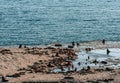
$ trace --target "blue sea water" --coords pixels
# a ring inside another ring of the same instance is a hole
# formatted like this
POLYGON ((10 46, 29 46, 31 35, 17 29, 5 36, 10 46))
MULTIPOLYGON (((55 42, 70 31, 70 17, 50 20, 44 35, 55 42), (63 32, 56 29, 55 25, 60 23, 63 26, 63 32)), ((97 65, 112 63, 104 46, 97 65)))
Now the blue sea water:
POLYGON ((47 44, 55 42, 66 43, 72 42, 73 41, 78 42, 87 41, 100 40, 104 39, 114 41, 120 41, 120 0, 0 0, 0 45, 3 46, 13 45, 24 44, 32 45, 39 44, 47 44))

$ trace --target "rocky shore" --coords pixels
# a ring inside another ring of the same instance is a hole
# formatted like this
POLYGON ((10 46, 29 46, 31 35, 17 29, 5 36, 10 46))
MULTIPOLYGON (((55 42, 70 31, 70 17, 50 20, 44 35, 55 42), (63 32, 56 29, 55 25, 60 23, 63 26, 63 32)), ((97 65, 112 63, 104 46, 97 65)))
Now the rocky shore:
MULTIPOLYGON (((102 41, 91 41, 93 42, 76 43, 72 42, 71 44, 64 44, 66 45, 58 44, 54 44, 43 46, 23 46, 21 45, 17 47, 1 47, 0 50, 0 67, 1 81, 4 81, 10 83, 14 83, 31 82, 50 82, 52 83, 52 81, 61 82, 66 81, 65 77, 68 77, 67 80, 68 82, 69 80, 69 78, 73 81, 77 83, 120 83, 120 68, 104 67, 97 68, 91 67, 89 66, 80 70, 77 70, 72 61, 75 61, 78 57, 77 53, 79 52, 86 51, 90 51, 96 49, 101 49, 116 48, 120 48, 120 43, 118 42, 109 42, 109 41, 104 44, 103 45, 102 41), (54 69, 58 69, 61 71, 59 72, 54 72, 54 69)), ((112 60, 108 60, 107 62, 111 62, 116 63, 116 61, 112 60)), ((117 60, 117 65, 118 64, 120 64, 119 60, 117 60)), ((102 63, 106 63, 104 62, 102 62, 102 63)))

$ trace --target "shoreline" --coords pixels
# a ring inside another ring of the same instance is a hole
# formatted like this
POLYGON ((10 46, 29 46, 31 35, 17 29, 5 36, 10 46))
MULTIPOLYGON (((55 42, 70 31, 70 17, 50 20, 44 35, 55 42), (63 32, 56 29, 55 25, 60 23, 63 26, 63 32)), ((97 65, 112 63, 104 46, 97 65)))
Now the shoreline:
MULTIPOLYGON (((32 47, 37 46, 42 46, 53 45, 57 43, 64 45, 67 45, 72 43, 70 42, 63 43, 59 42, 52 42, 50 43, 46 44, 48 43, 44 44, 22 44, 20 45, 24 45, 32 47)), ((74 43, 85 44, 95 42, 102 42, 102 40, 92 40, 90 41, 82 41, 78 42, 80 41, 76 42, 74 43)), ((14 44, 12 45, 0 45, 0 47, 17 47, 21 44, 14 44)), ((114 40, 106 40, 106 42, 116 43, 120 43, 120 41, 114 40)))
MULTIPOLYGON (((85 48, 94 48, 91 50, 99 49, 116 48, 120 48, 120 42, 114 42, 106 41, 106 44, 104 45, 100 42, 102 41, 91 41, 93 42, 89 42, 79 43, 79 46, 75 46, 74 48, 67 48, 69 44, 57 44, 58 46, 54 46, 56 45, 54 44, 47 45, 37 46, 29 46, 20 48, 16 47, 0 47, 0 60, 1 58, 0 69, 1 75, 2 75, 7 78, 8 78, 8 82, 20 82, 20 83, 24 81, 35 81, 39 80, 44 81, 54 81, 58 79, 59 81, 65 77, 64 73, 58 73, 50 72, 48 71, 54 69, 52 68, 57 68, 61 66, 57 65, 56 61, 52 63, 51 61, 55 60, 54 59, 54 58, 59 60, 60 58, 60 62, 62 59, 63 61, 58 64, 61 64, 63 66, 70 65, 70 67, 72 66, 72 63, 68 61, 67 63, 66 61, 67 57, 66 55, 70 52, 70 58, 76 60, 76 51, 77 53, 80 52, 85 51, 85 48), (48 79, 44 78, 47 76, 51 79, 48 79), (43 77, 39 76, 40 73, 43 77), (42 71, 41 67, 42 65, 43 69, 42 71), (62 45, 63 46, 60 46, 58 45, 62 45), (53 77, 50 76, 53 75, 53 77), (49 65, 50 67, 47 66, 49 65), (53 78, 55 77, 56 79, 53 78), (58 51, 58 55, 57 53, 58 51)), ((75 71, 71 71, 70 76, 74 77, 76 81, 77 80, 81 79, 82 81, 86 81, 83 83, 87 83, 88 80, 92 80, 91 76, 93 77, 97 75, 98 75, 98 79, 96 76, 94 80, 97 79, 97 80, 101 78, 101 77, 105 75, 105 78, 108 79, 107 77, 111 78, 111 75, 114 76, 114 74, 120 75, 120 68, 112 69, 114 68, 109 68, 106 70, 103 66, 103 69, 99 70, 101 68, 96 69, 92 67, 91 67, 89 71, 84 71, 80 70, 76 71, 74 69, 76 68, 71 68, 70 69, 75 71), (102 72, 102 73, 100 76, 99 74, 102 72), (82 74, 86 74, 84 76, 82 74), (86 80, 85 77, 83 77, 86 76, 86 80), (97 71, 98 70, 100 71, 97 71)), ((120 80, 116 80, 119 82, 120 82, 120 80)), ((119 62, 118 64, 120 64, 119 62)))

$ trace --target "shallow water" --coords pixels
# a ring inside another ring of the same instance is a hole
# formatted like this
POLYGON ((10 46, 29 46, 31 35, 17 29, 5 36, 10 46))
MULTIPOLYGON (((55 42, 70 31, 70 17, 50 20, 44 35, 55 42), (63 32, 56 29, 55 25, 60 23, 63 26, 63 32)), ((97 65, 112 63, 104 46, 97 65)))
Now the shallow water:
POLYGON ((114 63, 110 62, 109 63, 108 60, 112 60, 118 62, 114 59, 116 59, 120 60, 120 49, 118 48, 111 48, 109 49, 110 51, 109 55, 106 54, 106 49, 100 49, 92 50, 91 52, 87 53, 85 51, 78 53, 78 59, 74 61, 73 62, 74 65, 77 69, 78 67, 78 70, 82 69, 84 66, 84 68, 88 66, 95 67, 96 68, 103 67, 101 66, 105 67, 120 68, 119 64, 120 65, 119 61, 118 63, 114 63), (108 62, 108 63, 105 65, 100 63, 102 61, 107 61, 108 62), (98 64, 91 63, 96 59, 99 63, 98 64), (89 55, 90 59, 86 61, 86 58, 87 60, 89 55), (79 67, 78 62, 82 63, 81 64, 79 67))
POLYGON ((47 44, 55 42, 59 42, 66 43, 74 41, 77 42, 88 41, 95 40, 99 40, 103 39, 119 41, 120 39, 120 24, 120 5, 119 7, 120 0, 0 0, 0 45, 5 46, 10 45, 27 44, 31 45, 38 44, 47 44))
MULTIPOLYGON (((86 68, 89 66, 91 67, 98 68, 104 68, 108 67, 113 68, 120 68, 120 60, 119 62, 120 58, 120 48, 110 48, 109 51, 110 49, 110 53, 108 56, 106 53, 106 49, 98 49, 92 50, 92 51, 87 53, 84 51, 77 53, 78 57, 78 59, 77 59, 74 61, 73 61, 74 69, 70 68, 72 69, 70 70, 74 70, 76 68, 78 69, 76 70, 81 70, 83 67, 86 68), (100 63, 95 64, 93 63, 92 63, 95 59, 100 63), (108 63, 106 64, 102 64, 101 61, 105 61, 108 63), (90 59, 88 61, 88 57, 89 55, 90 59), (77 64, 80 62, 80 65, 77 64)), ((58 69, 55 69, 54 72, 59 72, 62 70, 58 69)), ((67 70, 69 69, 65 68, 64 67, 65 71, 69 71, 67 70)))

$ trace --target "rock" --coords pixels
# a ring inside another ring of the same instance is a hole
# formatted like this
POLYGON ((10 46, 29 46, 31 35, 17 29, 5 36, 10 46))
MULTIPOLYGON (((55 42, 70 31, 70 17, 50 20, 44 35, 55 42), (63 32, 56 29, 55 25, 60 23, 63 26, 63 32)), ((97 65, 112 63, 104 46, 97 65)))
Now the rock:
POLYGON ((68 48, 74 48, 74 46, 70 45, 68 45, 68 48))
POLYGON ((104 69, 94 69, 99 72, 100 72, 104 71, 104 69))
POLYGON ((22 44, 20 44, 18 48, 22 48, 22 44))
POLYGON ((44 63, 42 64, 38 62, 35 63, 31 66, 29 66, 30 70, 36 73, 41 72, 46 72, 47 70, 47 64, 44 63))
POLYGON ((61 47, 63 45, 61 44, 55 44, 56 47, 61 47))
POLYGON ((8 49, 4 49, 0 51, 0 53, 4 54, 2 55, 7 54, 11 54, 12 56, 12 52, 8 49))
POLYGON ((95 69, 94 68, 90 68, 89 70, 91 73, 95 73, 95 69))
POLYGON ((94 49, 92 48, 86 48, 86 50, 85 48, 86 52, 88 52, 94 49))
POLYGON ((88 83, 100 83, 98 81, 94 80, 87 80, 88 83))
POLYGON ((61 79, 61 83, 76 83, 74 78, 72 77, 63 77, 65 78, 61 79))
POLYGON ((16 71, 19 71, 26 70, 26 68, 20 68, 16 71))
POLYGON ((101 61, 102 64, 107 64, 107 62, 105 61, 101 61))
POLYGON ((51 67, 55 67, 55 65, 51 63, 50 63, 46 66, 51 67))
POLYGON ((107 68, 104 70, 109 71, 113 71, 115 69, 107 68))
POLYGON ((19 72, 20 75, 25 75, 25 72, 19 72))
POLYGON ((56 49, 54 47, 48 46, 50 47, 46 47, 45 49, 56 49))
POLYGON ((78 46, 81 44, 77 43, 77 47, 78 46))
POLYGON ((7 80, 5 80, 7 79, 3 76, 1 76, 0 79, 0 83, 7 82, 9 81, 7 80))
POLYGON ((96 59, 92 62, 96 64, 97 63, 99 63, 96 59))
POLYGON ((79 61, 78 63, 79 67, 81 64, 79 61))
POLYGON ((105 82, 109 82, 109 80, 107 79, 102 80, 105 82))
POLYGON ((20 77, 20 73, 16 73, 12 75, 10 76, 12 77, 20 77))

